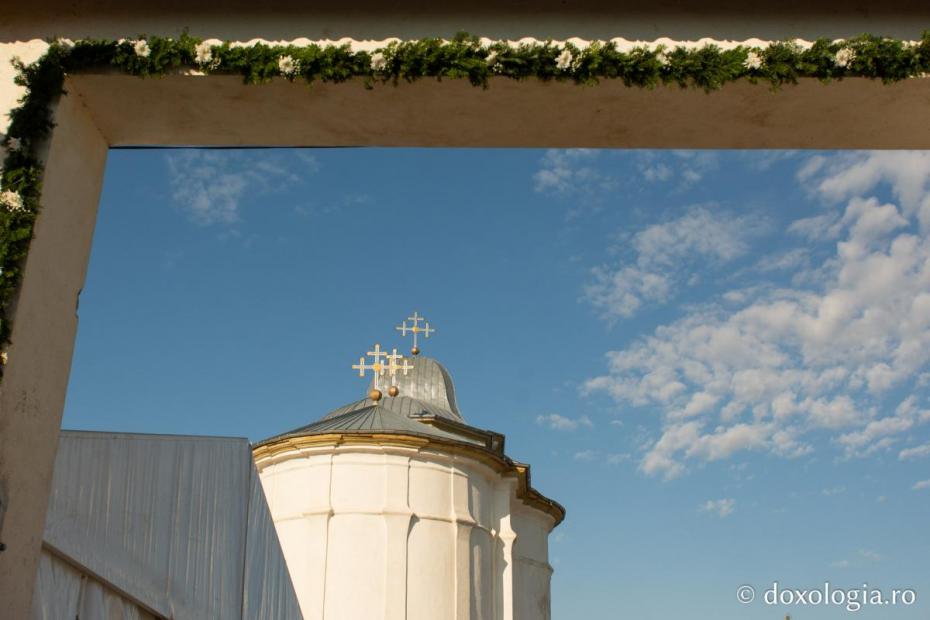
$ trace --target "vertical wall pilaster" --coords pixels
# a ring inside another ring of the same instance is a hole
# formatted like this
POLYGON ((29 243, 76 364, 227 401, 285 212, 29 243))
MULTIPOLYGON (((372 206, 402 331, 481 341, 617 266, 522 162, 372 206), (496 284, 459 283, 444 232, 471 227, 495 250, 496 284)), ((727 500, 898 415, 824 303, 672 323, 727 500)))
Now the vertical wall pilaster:
POLYGON ((460 470, 454 458, 450 467, 452 491, 451 495, 452 503, 452 526, 454 530, 455 542, 455 602, 456 620, 468 620, 472 618, 471 602, 472 598, 471 587, 471 580, 473 559, 471 555, 471 532, 475 520, 469 508, 469 482, 467 472, 460 470))
POLYGON ((495 581, 499 589, 495 595, 496 607, 499 613, 498 620, 514 620, 514 565, 513 550, 517 535, 512 526, 512 511, 511 504, 514 493, 514 483, 510 480, 504 480, 498 484, 495 495, 495 512, 497 525, 495 563, 495 581))
POLYGON ((386 455, 385 460, 386 477, 385 481, 386 487, 384 512, 386 539, 385 578, 385 620, 405 620, 407 599, 407 568, 408 538, 412 513, 409 503, 409 482, 410 460, 406 457, 386 455))

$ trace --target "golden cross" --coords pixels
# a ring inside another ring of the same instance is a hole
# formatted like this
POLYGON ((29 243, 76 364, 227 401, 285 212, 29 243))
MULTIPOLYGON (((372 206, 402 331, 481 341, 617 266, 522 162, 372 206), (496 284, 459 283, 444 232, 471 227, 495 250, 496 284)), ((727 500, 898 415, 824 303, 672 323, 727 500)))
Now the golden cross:
POLYGON ((397 349, 393 348, 392 354, 385 356, 388 361, 388 366, 387 368, 390 375, 393 379, 398 371, 402 371, 404 376, 407 376, 409 371, 415 367, 409 363, 403 356, 397 353, 397 349), (403 363, 398 363, 398 360, 403 360, 403 363))
POLYGON ((366 357, 360 357, 358 365, 352 365, 352 369, 359 371, 359 377, 364 377, 367 370, 372 370, 375 384, 377 386, 379 377, 383 376, 388 369, 388 365, 382 362, 382 358, 387 357, 387 352, 381 351, 379 344, 375 344, 372 351, 368 351, 367 355, 373 358, 372 363, 366 363, 366 357))
POLYGON ((388 353, 380 350, 380 344, 375 343, 373 351, 368 351, 366 355, 374 357, 373 358, 372 370, 379 375, 383 376, 387 366, 381 362, 381 357, 388 358, 388 353))
POLYGON ((413 345, 412 352, 415 356, 419 353, 418 342, 418 335, 422 333, 425 338, 429 338, 431 333, 435 333, 436 329, 430 327, 429 322, 423 317, 419 316, 417 312, 413 312, 413 316, 407 318, 401 325, 394 328, 401 332, 402 336, 406 336, 408 332, 413 333, 413 345), (407 321, 411 321, 412 325, 408 326, 407 321), (424 326, 420 326, 420 321, 424 322, 424 326))

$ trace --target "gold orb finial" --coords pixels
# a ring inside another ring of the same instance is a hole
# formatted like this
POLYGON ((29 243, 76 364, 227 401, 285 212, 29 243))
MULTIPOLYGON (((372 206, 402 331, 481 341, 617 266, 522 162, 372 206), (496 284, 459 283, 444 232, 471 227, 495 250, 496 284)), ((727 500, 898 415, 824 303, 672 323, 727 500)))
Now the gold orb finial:
POLYGON ((377 389, 372 389, 368 395, 369 399, 376 402, 380 400, 383 395, 381 391, 377 389))
POLYGON ((398 396, 399 392, 400 392, 398 387, 396 386, 390 386, 388 390, 388 395, 392 397, 394 397, 398 396))
POLYGON ((419 347, 415 346, 411 348, 411 354, 415 356, 419 354, 421 352, 420 351, 419 347))

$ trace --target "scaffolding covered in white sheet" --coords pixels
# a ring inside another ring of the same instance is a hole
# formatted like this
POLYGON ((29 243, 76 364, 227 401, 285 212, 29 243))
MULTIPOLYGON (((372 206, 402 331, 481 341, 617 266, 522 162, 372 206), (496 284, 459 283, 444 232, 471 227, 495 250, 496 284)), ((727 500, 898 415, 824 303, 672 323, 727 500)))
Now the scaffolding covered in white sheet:
POLYGON ((301 618, 297 600, 254 465, 249 444, 246 439, 62 431, 60 438, 44 538, 45 551, 39 570, 33 608, 35 618, 123 619, 158 617, 177 619, 282 619, 301 618))

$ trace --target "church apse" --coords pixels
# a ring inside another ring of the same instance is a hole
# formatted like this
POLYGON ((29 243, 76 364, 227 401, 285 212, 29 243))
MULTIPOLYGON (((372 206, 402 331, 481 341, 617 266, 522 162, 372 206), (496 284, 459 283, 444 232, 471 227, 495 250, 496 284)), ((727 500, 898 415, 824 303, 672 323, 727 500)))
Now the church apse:
POLYGON ((451 375, 437 360, 420 355, 420 337, 427 338, 436 331, 416 313, 396 329, 414 339, 410 357, 375 346, 352 368, 371 380, 367 396, 334 410, 307 425, 254 444, 253 454, 304 618, 311 620, 411 619, 537 620, 549 618, 551 566, 548 561, 548 534, 564 519, 565 509, 531 487, 528 466, 514 461, 504 454, 504 438, 500 434, 470 426, 459 411, 451 375))

